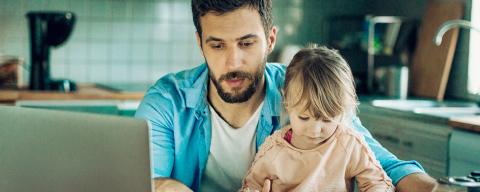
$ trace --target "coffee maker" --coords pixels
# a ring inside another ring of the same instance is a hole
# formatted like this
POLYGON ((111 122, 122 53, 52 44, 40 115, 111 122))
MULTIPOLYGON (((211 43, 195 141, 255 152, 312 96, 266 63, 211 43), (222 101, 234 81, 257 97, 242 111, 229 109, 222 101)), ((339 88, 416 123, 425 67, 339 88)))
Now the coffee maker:
POLYGON ((71 92, 76 90, 76 85, 72 81, 64 79, 58 80, 52 80, 50 77, 50 48, 59 46, 67 40, 73 29, 76 20, 74 13, 70 12, 35 11, 26 13, 29 22, 31 53, 30 81, 29 90, 58 91, 71 92))

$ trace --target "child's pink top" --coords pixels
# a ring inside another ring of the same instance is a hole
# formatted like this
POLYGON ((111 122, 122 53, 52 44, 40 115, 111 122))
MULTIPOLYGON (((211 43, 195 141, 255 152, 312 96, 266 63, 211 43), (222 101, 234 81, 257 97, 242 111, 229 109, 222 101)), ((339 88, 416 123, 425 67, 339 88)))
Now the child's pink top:
POLYGON ((358 188, 362 191, 395 191, 390 179, 383 170, 361 135, 355 132, 351 129, 343 126, 339 126, 333 135, 321 145, 313 149, 305 150, 295 148, 290 143, 285 140, 289 138, 287 133, 290 129, 290 125, 277 131, 272 135, 267 138, 257 154, 251 167, 244 178, 243 183, 242 190, 246 191, 247 188, 260 191, 265 179, 272 180, 271 191, 326 191, 330 192, 339 191, 353 191, 353 180, 356 179, 358 188))

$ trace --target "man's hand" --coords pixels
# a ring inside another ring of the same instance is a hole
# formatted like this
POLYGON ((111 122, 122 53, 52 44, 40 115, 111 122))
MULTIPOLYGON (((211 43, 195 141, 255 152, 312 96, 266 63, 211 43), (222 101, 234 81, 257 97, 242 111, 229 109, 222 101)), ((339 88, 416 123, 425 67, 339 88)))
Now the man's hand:
POLYGON ((408 175, 403 178, 397 183, 396 190, 399 192, 429 192, 434 191, 436 187, 438 184, 435 179, 424 173, 415 173, 408 175))
POLYGON ((176 180, 168 178, 158 178, 154 180, 155 190, 155 192, 192 192, 192 190, 182 183, 176 180))

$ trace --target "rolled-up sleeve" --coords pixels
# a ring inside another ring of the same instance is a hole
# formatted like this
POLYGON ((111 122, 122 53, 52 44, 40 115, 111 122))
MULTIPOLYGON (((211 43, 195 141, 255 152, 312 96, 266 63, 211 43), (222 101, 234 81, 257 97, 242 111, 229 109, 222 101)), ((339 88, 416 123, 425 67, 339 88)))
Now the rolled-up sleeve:
POLYGON ((365 140, 370 148, 373 152, 376 158, 380 163, 382 167, 388 175, 392 180, 393 184, 395 185, 404 177, 413 173, 424 172, 423 168, 418 162, 414 161, 406 161, 400 160, 393 154, 383 147, 379 142, 375 140, 367 129, 362 125, 360 119, 357 117, 353 117, 353 126, 355 130, 364 136, 365 140))
POLYGON ((150 90, 145 96, 136 112, 135 117, 147 120, 151 130, 151 148, 153 167, 153 178, 162 177, 171 177, 171 175, 174 163, 174 146, 173 121, 173 112, 171 99, 169 99, 159 92, 150 90))

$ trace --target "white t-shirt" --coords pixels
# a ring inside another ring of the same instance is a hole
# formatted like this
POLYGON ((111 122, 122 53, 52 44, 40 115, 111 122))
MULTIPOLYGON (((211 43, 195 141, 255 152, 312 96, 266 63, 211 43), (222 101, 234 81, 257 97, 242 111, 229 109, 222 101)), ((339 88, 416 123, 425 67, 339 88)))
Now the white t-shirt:
POLYGON ((242 180, 255 157, 256 149, 255 139, 256 133, 256 129, 263 104, 263 101, 249 120, 241 127, 236 129, 232 127, 219 116, 212 106, 210 107, 212 130, 210 152, 208 158, 206 167, 201 184, 201 191, 205 192, 214 191, 237 191, 241 188, 242 180))

